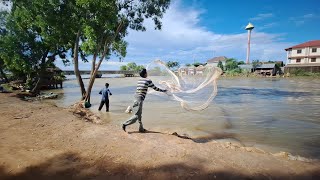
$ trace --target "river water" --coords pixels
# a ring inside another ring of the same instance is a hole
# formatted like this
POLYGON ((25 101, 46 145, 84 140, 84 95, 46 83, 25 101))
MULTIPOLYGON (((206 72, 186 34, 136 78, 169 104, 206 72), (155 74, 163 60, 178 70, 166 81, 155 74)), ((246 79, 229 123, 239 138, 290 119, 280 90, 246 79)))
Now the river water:
MULTIPOLYGON (((148 94, 144 103, 143 116, 142 120, 146 129, 158 132, 169 133, 176 132, 197 139, 197 143, 204 143, 210 140, 235 141, 247 146, 260 148, 270 152, 286 151, 303 157, 320 159, 320 79, 312 79, 259 78, 245 79, 237 78, 223 79, 218 80, 218 94, 209 107, 203 111, 195 112, 190 112, 182 109, 179 103, 172 100, 166 95, 160 96, 148 94)), ((91 110, 101 115, 104 123, 114 123, 119 125, 127 119, 131 116, 124 113, 128 105, 132 105, 134 92, 136 87, 137 77, 129 78, 106 78, 96 79, 93 89, 91 101, 92 105, 91 110), (110 89, 113 94, 110 98, 110 112, 97 111, 100 101, 99 91, 107 81, 110 85, 110 89)), ((64 88, 50 91, 59 94, 59 99, 54 101, 57 105, 66 107, 76 102, 80 96, 80 90, 76 80, 72 79, 64 82, 64 88)), ((136 123, 133 128, 138 129, 138 123, 136 123)), ((87 78, 83 82, 88 83, 87 78)))

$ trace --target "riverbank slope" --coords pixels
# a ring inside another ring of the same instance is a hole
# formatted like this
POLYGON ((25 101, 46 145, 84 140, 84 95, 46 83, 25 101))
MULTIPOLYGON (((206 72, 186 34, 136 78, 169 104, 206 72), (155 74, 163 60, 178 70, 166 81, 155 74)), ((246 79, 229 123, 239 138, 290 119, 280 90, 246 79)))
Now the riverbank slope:
POLYGON ((0 179, 104 179, 108 178, 125 179, 172 179, 181 178, 204 179, 228 179, 232 178, 243 179, 320 179, 320 162, 305 162, 290 160, 280 154, 276 156, 254 149, 248 149, 224 143, 224 144, 213 141, 202 143, 159 132, 152 132, 151 128, 149 133, 137 133, 134 125, 128 128, 129 133, 123 132, 120 126, 109 124, 101 125, 83 121, 75 116, 70 110, 37 101, 33 102, 26 102, 16 98, 14 94, 0 94, 0 179))

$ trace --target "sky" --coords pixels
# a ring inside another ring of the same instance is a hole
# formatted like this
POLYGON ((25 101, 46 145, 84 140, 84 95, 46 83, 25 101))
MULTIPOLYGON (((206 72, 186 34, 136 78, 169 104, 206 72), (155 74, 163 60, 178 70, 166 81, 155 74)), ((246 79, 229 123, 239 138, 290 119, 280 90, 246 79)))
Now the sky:
MULTIPOLYGON (((247 32, 244 27, 250 22, 254 25, 251 38, 251 48, 250 61, 255 60, 265 61, 272 60, 279 60, 286 61, 286 53, 285 48, 311 40, 320 40, 320 0, 307 0, 303 1, 299 0, 172 0, 171 5, 163 17, 161 30, 154 30, 154 26, 152 20, 145 20, 145 25, 148 31, 140 32, 130 30, 126 40, 128 42, 127 55, 120 63, 118 58, 112 57, 107 61, 103 62, 101 69, 106 70, 113 69, 115 70, 129 62, 134 62, 140 65, 146 65, 155 59, 159 59, 165 61, 177 61, 181 64, 199 62, 204 63, 209 59, 218 56, 225 56, 229 58, 234 58, 245 61, 246 57, 247 41, 247 32)), ((90 69, 91 63, 80 63, 80 69, 90 69)), ((63 69, 72 69, 72 66, 65 67, 60 61, 56 64, 63 69)))

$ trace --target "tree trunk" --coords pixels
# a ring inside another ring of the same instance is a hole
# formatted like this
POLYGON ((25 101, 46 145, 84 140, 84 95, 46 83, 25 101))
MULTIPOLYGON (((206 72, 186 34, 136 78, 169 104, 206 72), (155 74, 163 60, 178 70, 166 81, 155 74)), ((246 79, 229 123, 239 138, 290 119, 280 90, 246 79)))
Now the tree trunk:
POLYGON ((43 77, 45 73, 46 69, 46 59, 49 52, 49 50, 47 50, 42 57, 40 67, 40 71, 38 76, 38 80, 35 86, 31 91, 33 94, 38 94, 40 91, 40 89, 43 83, 43 77))
MULTIPOLYGON (((88 85, 87 92, 85 96, 84 100, 90 104, 90 100, 92 88, 96 77, 96 75, 104 58, 105 58, 106 54, 107 53, 112 42, 113 42, 120 31, 122 27, 123 23, 122 21, 118 26, 113 37, 111 39, 107 38, 106 39, 104 42, 104 43, 103 47, 100 46, 101 44, 98 45, 96 50, 98 50, 95 52, 99 52, 100 48, 103 48, 103 53, 97 65, 93 64, 92 65, 92 70, 90 80, 88 85)), ((95 58, 94 61, 95 63, 95 58)), ((95 57, 96 59, 96 56, 95 57)))
POLYGON ((92 88, 96 77, 96 75, 102 62, 104 58, 104 57, 105 56, 101 57, 98 64, 95 68, 95 69, 91 74, 90 80, 88 85, 87 92, 85 97, 85 101, 90 103, 90 100, 92 88))
POLYGON ((1 75, 5 80, 6 83, 10 82, 9 81, 7 77, 2 68, 2 66, 0 66, 0 71, 1 75))
POLYGON ((81 99, 82 101, 85 97, 86 92, 82 78, 80 74, 78 61, 79 45, 80 34, 80 30, 79 30, 76 37, 74 49, 74 71, 80 87, 81 91, 81 99))

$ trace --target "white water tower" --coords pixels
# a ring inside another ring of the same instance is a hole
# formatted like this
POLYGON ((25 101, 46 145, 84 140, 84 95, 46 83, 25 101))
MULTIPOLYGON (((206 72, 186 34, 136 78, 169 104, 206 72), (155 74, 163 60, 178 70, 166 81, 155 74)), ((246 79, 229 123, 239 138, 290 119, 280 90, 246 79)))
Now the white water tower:
POLYGON ((250 23, 246 26, 245 30, 248 30, 248 40, 247 55, 246 64, 249 64, 250 50, 250 46, 251 32, 253 28, 254 30, 254 26, 250 23))

